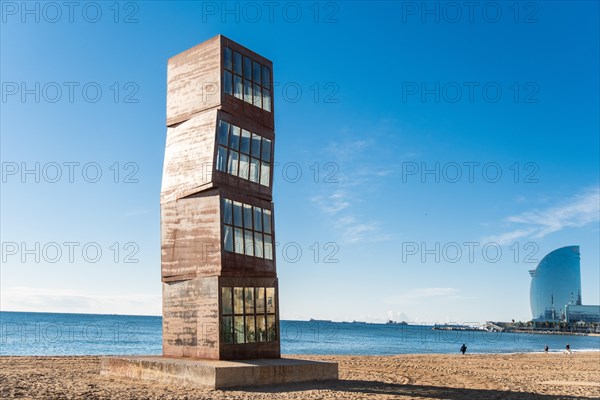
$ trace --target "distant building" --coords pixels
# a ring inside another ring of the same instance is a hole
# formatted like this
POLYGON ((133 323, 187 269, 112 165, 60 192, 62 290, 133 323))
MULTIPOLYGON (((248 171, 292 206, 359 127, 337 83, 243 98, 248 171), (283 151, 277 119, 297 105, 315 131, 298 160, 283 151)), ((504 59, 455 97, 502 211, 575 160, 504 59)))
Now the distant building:
POLYGON ((529 271, 532 278, 531 283, 530 298, 533 321, 540 322, 558 322, 566 319, 565 310, 566 305, 581 305, 581 290, 580 257, 579 246, 570 246, 553 250, 542 259, 534 270, 529 271))
POLYGON ((566 322, 569 323, 585 322, 588 323, 600 323, 600 305, 572 305, 570 304, 565 306, 565 310, 566 322))

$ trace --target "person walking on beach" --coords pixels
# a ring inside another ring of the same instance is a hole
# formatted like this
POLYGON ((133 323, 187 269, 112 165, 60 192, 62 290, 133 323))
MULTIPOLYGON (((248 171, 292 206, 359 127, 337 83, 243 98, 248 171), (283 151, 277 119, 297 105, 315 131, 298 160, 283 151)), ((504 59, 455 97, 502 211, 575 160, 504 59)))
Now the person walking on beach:
POLYGON ((460 349, 460 352, 462 352, 463 356, 466 352, 467 348, 468 347, 464 344, 463 343, 460 349))
POLYGON ((549 349, 549 346, 547 345, 546 344, 544 349, 545 353, 548 353, 549 349))

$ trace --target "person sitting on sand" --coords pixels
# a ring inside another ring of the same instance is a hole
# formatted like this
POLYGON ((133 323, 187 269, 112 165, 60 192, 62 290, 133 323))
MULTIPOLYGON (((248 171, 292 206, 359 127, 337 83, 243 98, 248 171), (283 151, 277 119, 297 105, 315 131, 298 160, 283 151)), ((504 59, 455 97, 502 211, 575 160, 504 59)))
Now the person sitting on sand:
POLYGON ((572 352, 569 344, 567 344, 566 347, 565 353, 567 354, 571 354, 572 352))
POLYGON ((464 344, 463 343, 460 349, 460 352, 462 352, 463 356, 466 352, 467 348, 468 347, 464 344))

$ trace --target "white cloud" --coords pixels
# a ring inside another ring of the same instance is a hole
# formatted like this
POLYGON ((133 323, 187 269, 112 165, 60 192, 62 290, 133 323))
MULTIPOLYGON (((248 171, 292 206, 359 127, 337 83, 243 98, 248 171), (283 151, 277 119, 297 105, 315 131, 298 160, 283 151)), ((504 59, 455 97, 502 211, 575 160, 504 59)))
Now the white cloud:
POLYGON ((435 299, 438 301, 445 301, 457 299, 462 299, 467 297, 459 295, 459 290, 454 288, 442 288, 435 287, 431 288, 424 288, 414 289, 402 294, 390 296, 385 300, 389 304, 402 305, 419 303, 429 299, 435 299))
POLYGON ((362 197, 373 192, 378 180, 393 174, 393 169, 388 166, 382 167, 371 161, 374 156, 370 150, 375 144, 373 140, 356 140, 330 144, 327 148, 328 153, 340 168, 336 174, 337 183, 322 186, 327 191, 309 199, 317 205, 322 212, 332 218, 333 225, 338 229, 340 236, 339 241, 349 243, 359 243, 389 240, 392 236, 381 231, 381 222, 361 215, 356 205, 364 201, 362 197))
POLYGON ((496 235, 482 239, 487 242, 496 242, 502 245, 510 244, 516 240, 524 238, 541 238, 549 234, 568 228, 576 228, 600 221, 600 190, 595 188, 572 198, 565 204, 544 209, 536 209, 512 216, 508 217, 504 220, 510 224, 520 225, 509 231, 496 235))
POLYGON ((9 287, 1 289, 0 298, 0 304, 3 311, 59 312, 80 313, 120 314, 139 315, 161 315, 161 295, 136 294, 122 295, 92 295, 76 290, 46 289, 26 287, 9 287))
POLYGON ((354 216, 346 216, 341 218, 337 221, 336 225, 341 231, 341 241, 348 243, 371 242, 376 242, 390 240, 392 236, 381 231, 379 222, 374 221, 358 222, 354 216))
POLYGON ((351 205, 350 198, 344 190, 337 190, 332 193, 324 196, 316 196, 310 199, 318 205, 321 210, 327 214, 331 215, 335 215, 340 211, 345 209, 351 205))

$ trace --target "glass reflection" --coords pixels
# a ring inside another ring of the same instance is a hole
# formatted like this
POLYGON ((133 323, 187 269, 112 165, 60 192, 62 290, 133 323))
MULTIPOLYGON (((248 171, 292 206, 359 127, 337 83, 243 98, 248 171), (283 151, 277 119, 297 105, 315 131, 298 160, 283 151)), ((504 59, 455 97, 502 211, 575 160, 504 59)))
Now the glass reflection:
POLYGON ((244 325, 244 317, 242 316, 236 316, 234 317, 235 321, 235 325, 234 334, 235 343, 243 344, 245 342, 244 325))
POLYGON ((271 287, 270 288, 266 288, 266 295, 267 313, 275 313, 275 306, 276 308, 275 301, 275 289, 271 287))
POLYGON ((233 290, 233 310, 235 314, 242 314, 244 313, 243 302, 243 298, 244 294, 243 291, 243 287, 235 287, 233 290))
POLYGON ((256 341, 255 332, 255 317, 253 316, 246 316, 246 343, 252 343, 256 341))
POLYGON ((266 317, 263 315, 257 315, 256 318, 256 326, 257 332, 256 330, 257 341, 260 342, 265 342, 267 341, 266 328, 266 317))
POLYGON ((245 303, 245 313, 248 314, 254 314, 255 307, 254 304, 254 297, 255 293, 253 287, 249 287, 244 289, 245 303))
POLYGON ((222 313, 225 314, 233 314, 233 307, 232 288, 230 287, 223 287, 222 290, 222 313))
POLYGON ((267 318, 267 340, 270 341, 276 341, 277 339, 277 329, 275 321, 275 316, 273 315, 268 315, 267 318))
POLYGON ((234 342, 233 337, 233 317, 231 316, 224 316, 223 318, 222 316, 223 332, 223 339, 224 343, 228 344, 232 344, 234 342))
POLYGON ((256 288, 256 293, 255 297, 256 303, 256 313, 259 314, 264 314, 265 312, 265 288, 263 287, 258 287, 260 288, 256 288))

